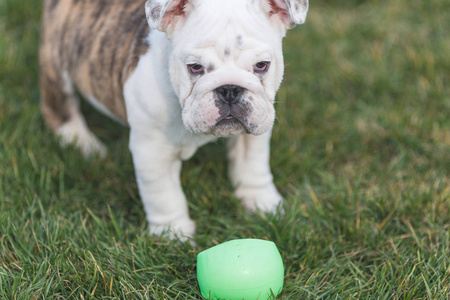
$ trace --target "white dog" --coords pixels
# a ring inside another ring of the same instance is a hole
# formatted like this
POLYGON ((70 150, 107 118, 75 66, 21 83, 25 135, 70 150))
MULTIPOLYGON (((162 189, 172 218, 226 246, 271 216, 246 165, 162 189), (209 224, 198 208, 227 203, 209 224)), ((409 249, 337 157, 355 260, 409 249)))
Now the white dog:
POLYGON ((220 137, 228 137, 229 159, 229 174, 237 196, 249 211, 275 212, 282 200, 274 184, 269 165, 269 141, 275 116, 273 103, 283 75, 282 39, 287 29, 305 21, 308 7, 308 0, 150 0, 144 5, 143 0, 108 0, 102 1, 66 0, 46 0, 43 13, 40 55, 42 112, 48 125, 59 135, 64 143, 76 143, 87 156, 93 152, 105 154, 104 148, 87 127, 78 107, 77 92, 106 114, 130 126, 130 144, 140 193, 152 233, 185 236, 193 236, 196 226, 189 216, 187 203, 180 182, 181 161, 190 158, 199 147, 220 137))

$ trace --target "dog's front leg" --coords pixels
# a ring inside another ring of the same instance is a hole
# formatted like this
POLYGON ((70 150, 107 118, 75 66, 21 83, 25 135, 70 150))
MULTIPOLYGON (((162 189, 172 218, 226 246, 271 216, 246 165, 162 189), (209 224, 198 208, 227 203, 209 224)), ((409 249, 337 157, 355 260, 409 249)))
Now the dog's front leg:
POLYGON ((230 138, 228 142, 229 174, 237 196, 242 202, 245 208, 251 211, 260 210, 264 212, 276 212, 278 207, 282 203, 282 198, 274 185, 269 163, 270 155, 270 143, 271 131, 259 136, 249 135, 248 134, 230 138))
POLYGON ((192 237, 195 232, 195 224, 189 217, 187 202, 180 183, 180 174, 181 168, 180 149, 166 142, 162 135, 154 132, 148 133, 141 133, 131 130, 130 139, 130 149, 132 153, 139 190, 149 224, 151 234, 159 235, 164 234, 172 238, 177 236, 183 239, 192 237))

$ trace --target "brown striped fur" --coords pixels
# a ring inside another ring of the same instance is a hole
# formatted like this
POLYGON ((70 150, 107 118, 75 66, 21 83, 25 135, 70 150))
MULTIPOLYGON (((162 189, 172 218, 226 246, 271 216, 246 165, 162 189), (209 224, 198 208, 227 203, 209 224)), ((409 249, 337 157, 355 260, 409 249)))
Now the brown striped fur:
POLYGON ((123 94, 123 86, 135 68, 141 55, 148 51, 149 46, 146 41, 149 31, 144 11, 145 0, 45 0, 41 31, 40 64, 41 72, 40 76, 41 86, 42 110, 48 125, 55 130, 71 118, 72 109, 78 109, 75 90, 86 96, 92 96, 105 107, 126 124, 127 118, 123 94), (68 78, 72 84, 68 84, 68 78))

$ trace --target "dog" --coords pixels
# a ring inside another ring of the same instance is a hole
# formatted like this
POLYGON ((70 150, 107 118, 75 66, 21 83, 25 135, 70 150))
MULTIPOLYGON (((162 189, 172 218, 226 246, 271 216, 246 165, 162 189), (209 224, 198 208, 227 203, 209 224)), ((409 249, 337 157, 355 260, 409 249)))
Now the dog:
POLYGON ((276 212, 283 200, 275 186, 269 164, 269 143, 275 117, 274 100, 284 73, 282 42, 287 30, 298 24, 304 23, 308 9, 308 0, 150 0, 146 2, 142 0, 44 0, 39 56, 41 99, 41 110, 46 123, 59 137, 63 144, 74 143, 87 156, 94 154, 105 155, 106 149, 88 128, 79 108, 79 94, 100 111, 130 128, 129 148, 132 154, 138 187, 152 234, 189 238, 195 234, 195 224, 189 215, 187 201, 180 183, 181 162, 190 158, 200 146, 222 137, 227 139, 230 178, 236 195, 248 211, 276 212))

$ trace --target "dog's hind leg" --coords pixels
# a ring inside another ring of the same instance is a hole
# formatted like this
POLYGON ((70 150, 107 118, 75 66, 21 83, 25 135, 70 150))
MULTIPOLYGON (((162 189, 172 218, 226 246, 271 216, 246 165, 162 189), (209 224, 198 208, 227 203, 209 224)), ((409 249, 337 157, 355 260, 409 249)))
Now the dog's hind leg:
POLYGON ((104 157, 106 153, 106 149, 96 137, 89 129, 79 109, 79 101, 74 90, 72 82, 67 72, 60 72, 52 66, 51 62, 45 60, 41 53, 40 81, 41 95, 41 111, 48 126, 60 137, 62 145, 75 144, 82 152, 86 157, 95 154, 104 157))

